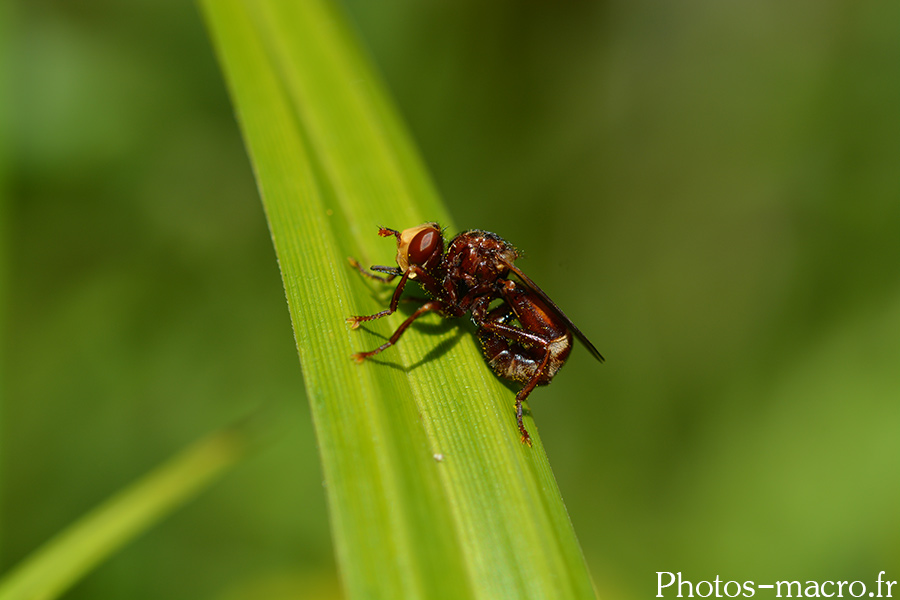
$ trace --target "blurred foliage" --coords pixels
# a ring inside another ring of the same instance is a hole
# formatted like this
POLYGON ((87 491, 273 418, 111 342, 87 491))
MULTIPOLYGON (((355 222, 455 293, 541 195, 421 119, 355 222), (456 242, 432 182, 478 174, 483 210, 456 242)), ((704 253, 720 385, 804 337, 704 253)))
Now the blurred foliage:
MULTIPOLYGON (((474 3, 346 0, 347 10, 379 65, 458 224, 497 231, 527 253, 521 266, 563 306, 609 360, 602 368, 577 349, 564 373, 530 402, 601 597, 639 598, 654 589, 656 571, 682 571, 689 579, 871 579, 900 562, 900 179, 900 44, 898 3, 766 2, 474 3)), ((5 255, 2 413, 1 571, 118 488, 200 435, 265 405, 284 410, 286 435, 250 460, 194 504, 110 561, 76 588, 70 597, 257 597, 316 587, 333 596, 333 567, 314 441, 273 251, 217 66, 195 9, 180 2, 18 2, 8 9, 8 139, 4 140, 5 255)))

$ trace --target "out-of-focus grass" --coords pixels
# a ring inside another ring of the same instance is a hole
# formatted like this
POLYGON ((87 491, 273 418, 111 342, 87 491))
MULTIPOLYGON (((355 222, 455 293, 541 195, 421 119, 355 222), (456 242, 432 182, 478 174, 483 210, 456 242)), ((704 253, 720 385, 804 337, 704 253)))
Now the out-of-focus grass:
POLYGON ((4 41, 14 50, 11 128, 8 144, 9 286, 0 291, 10 298, 3 355, 0 506, 0 572, 4 572, 106 498, 208 431, 232 423, 262 407, 279 414, 285 433, 241 464, 213 490, 113 558, 69 592, 71 597, 207 597, 225 588, 250 589, 264 581, 336 581, 313 430, 303 407, 302 382, 275 258, 242 142, 205 32, 194 6, 182 3, 109 6, 17 4, 17 26, 4 41))
POLYGON ((237 427, 208 436, 124 489, 60 532, 34 553, 0 578, 0 600, 22 600, 56 598, 63 594, 76 582, 84 577, 110 556, 115 554, 136 537, 144 533, 205 488, 244 455, 249 442, 248 431, 237 427))

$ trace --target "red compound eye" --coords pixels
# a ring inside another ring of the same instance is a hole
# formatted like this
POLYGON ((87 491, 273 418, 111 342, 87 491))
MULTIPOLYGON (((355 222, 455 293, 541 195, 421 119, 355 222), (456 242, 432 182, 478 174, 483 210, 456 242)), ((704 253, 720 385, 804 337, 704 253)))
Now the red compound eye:
POLYGON ((441 240, 441 236, 438 230, 428 227, 417 233, 409 245, 408 256, 410 264, 423 265, 434 255, 436 251, 440 251, 441 240))

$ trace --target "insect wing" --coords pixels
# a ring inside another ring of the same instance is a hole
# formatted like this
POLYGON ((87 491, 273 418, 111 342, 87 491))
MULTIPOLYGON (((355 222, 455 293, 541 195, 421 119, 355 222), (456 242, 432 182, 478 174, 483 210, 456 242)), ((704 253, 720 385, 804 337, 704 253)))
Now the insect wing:
POLYGON ((533 292, 559 317, 565 322, 567 326, 598 361, 604 362, 604 358, 589 340, 555 303, 549 297, 541 288, 514 265, 508 262, 504 262, 515 275, 533 292))

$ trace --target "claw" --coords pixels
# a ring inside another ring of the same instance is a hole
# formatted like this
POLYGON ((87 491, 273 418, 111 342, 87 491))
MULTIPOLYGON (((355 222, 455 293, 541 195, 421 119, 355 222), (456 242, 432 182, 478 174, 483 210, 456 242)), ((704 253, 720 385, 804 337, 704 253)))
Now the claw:
POLYGON ((344 320, 349 324, 351 329, 357 329, 359 326, 360 322, 359 318, 354 316, 355 317, 349 317, 344 320))

